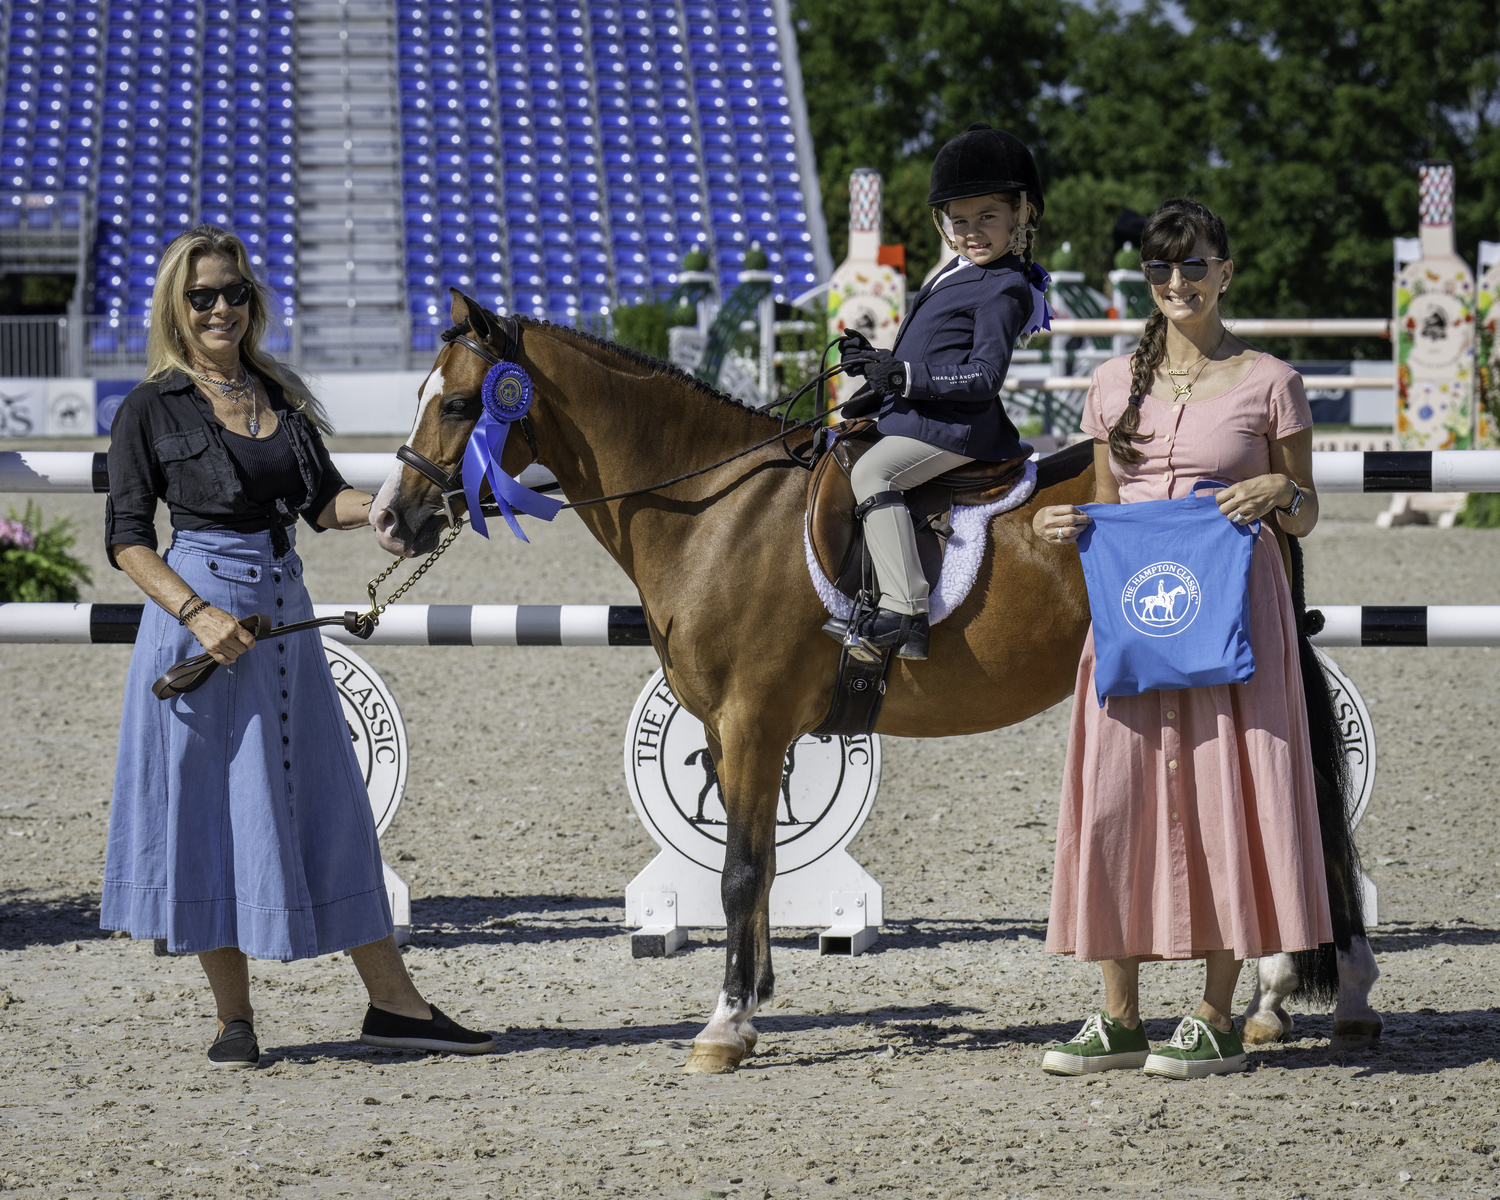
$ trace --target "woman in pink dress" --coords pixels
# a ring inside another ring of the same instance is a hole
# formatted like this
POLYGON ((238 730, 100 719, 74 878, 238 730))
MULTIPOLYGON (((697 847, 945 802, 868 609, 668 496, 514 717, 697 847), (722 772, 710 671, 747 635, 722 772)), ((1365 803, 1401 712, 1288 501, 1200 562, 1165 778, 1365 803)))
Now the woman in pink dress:
MULTIPOLYGON (((1098 503, 1124 503, 1186 497, 1199 479, 1227 482, 1216 498, 1226 520, 1262 520, 1249 579, 1250 638, 1257 666, 1251 682, 1095 700, 1093 634, 1085 644, 1078 675, 1059 821, 1047 949, 1103 965, 1104 1003, 1071 1042, 1046 1053, 1044 1071, 1074 1075, 1127 1067, 1180 1079, 1242 1070, 1246 1057, 1230 1012, 1243 958, 1314 948, 1333 939, 1291 588, 1271 521, 1295 538, 1307 535, 1318 519, 1318 502, 1312 487, 1311 414, 1300 380, 1289 365, 1257 351, 1225 329, 1218 308, 1234 272, 1223 221, 1201 204, 1181 199, 1164 204, 1145 224, 1142 262, 1156 305, 1136 354, 1109 360, 1094 374, 1081 425, 1095 440, 1098 503), (1152 1054, 1139 1014, 1139 963, 1159 959, 1205 959, 1204 1000, 1162 1048, 1152 1054)), ((1085 512, 1052 505, 1033 518, 1036 535, 1063 549, 1091 522, 1085 512)))

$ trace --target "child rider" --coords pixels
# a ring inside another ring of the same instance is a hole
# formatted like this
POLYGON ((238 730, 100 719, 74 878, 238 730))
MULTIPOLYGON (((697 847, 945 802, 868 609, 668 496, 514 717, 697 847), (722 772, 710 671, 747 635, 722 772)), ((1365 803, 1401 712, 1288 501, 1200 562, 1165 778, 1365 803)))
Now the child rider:
POLYGON ((1046 325, 1045 273, 1031 263, 1034 232, 1044 206, 1034 157, 1019 139, 979 122, 945 144, 934 161, 928 202, 940 232, 946 215, 953 236, 944 238, 959 256, 918 293, 899 331, 893 350, 878 349, 846 336, 841 361, 848 374, 865 376, 867 412, 878 402, 880 438, 856 464, 850 477, 880 591, 879 605, 858 627, 859 656, 875 661, 892 645, 900 658, 921 660, 929 655, 928 586, 919 561, 913 525, 902 492, 973 460, 1004 461, 1031 454, 998 398, 1015 345, 1020 337, 1046 325))

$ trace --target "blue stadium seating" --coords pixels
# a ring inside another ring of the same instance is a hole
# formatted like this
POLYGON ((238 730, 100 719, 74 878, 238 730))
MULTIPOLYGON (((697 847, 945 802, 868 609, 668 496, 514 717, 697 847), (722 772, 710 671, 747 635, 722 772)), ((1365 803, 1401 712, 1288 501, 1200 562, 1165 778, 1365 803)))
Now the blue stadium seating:
MULTIPOLYGON (((406 289, 421 345, 445 321, 447 286, 465 287, 493 308, 572 322, 669 292, 689 249, 705 250, 725 290, 732 288, 752 240, 763 246, 787 296, 814 283, 814 261, 774 13, 767 0, 396 0, 396 24, 406 289)), ((158 256, 169 239, 202 219, 234 227, 292 313, 297 256, 292 6, 257 0, 14 0, 0 10, 7 20, 0 141, 0 227, 32 220, 18 193, 45 192, 69 197, 63 218, 78 223, 80 196, 95 196, 94 309, 118 317, 147 312, 158 256)))

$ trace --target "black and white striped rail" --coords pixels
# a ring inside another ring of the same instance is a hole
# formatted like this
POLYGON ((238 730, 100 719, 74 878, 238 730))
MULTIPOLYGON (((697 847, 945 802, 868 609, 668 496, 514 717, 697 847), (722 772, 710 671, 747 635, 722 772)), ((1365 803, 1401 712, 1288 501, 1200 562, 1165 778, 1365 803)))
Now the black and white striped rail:
MULTIPOLYGON (((1500 450, 1463 451, 1327 451, 1314 453, 1314 482, 1319 491, 1366 493, 1413 492, 1500 492, 1500 450)), ((106 455, 102 452, 0 451, 0 492, 51 493, 102 493, 108 490, 106 455)), ((395 460, 392 455, 368 453, 335 453, 331 457, 345 479, 360 489, 377 493, 395 460)), ((546 469, 535 464, 521 473, 520 482, 539 489, 556 482, 546 469)))
POLYGON ((1500 645, 1500 606, 1311 606, 1322 612, 1325 623, 1322 631, 1310 639, 1314 645, 1325 647, 1374 647, 1397 646, 1435 647, 1475 647, 1500 645))
POLYGON ((1379 493, 1402 492, 1500 492, 1500 450, 1469 450, 1465 451, 1327 451, 1314 453, 1314 483, 1319 491, 1379 493))
MULTIPOLYGON (((650 646, 650 639, 642 609, 637 606, 590 605, 411 605, 387 608, 371 640, 363 643, 336 625, 319 630, 325 636, 352 645, 489 646, 650 646)), ((55 644, 107 644, 134 643, 144 604, 80 603, 4 603, 0 605, 0 643, 55 644)), ((365 610, 366 603, 313 606, 318 617, 337 616, 349 609, 365 610)))
MULTIPOLYGON (((645 646, 651 642, 642 609, 636 606, 591 605, 412 605, 389 607, 369 644, 435 646, 645 646)), ((1500 606, 1314 606, 1324 615, 1325 628, 1311 640, 1322 647, 1397 646, 1464 647, 1500 646, 1500 606)), ((0 603, 0 644, 128 644, 134 641, 144 605, 140 604, 0 603)), ((335 616, 364 604, 314 605, 316 616, 335 616)), ((320 631, 326 636, 355 646, 360 642, 335 625, 320 631)))

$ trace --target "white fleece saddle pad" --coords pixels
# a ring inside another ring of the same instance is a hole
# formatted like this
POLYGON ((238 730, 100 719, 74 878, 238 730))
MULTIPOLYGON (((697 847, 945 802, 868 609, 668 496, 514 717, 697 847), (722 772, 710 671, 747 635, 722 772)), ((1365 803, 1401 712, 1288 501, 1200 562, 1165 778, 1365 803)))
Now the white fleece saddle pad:
MULTIPOLYGON (((947 543, 938 584, 929 597, 931 624, 936 625, 961 606, 976 580, 987 549, 989 524, 993 517, 1021 506, 1031 497, 1037 482, 1037 463, 1028 461, 1022 478, 1005 497, 991 504, 974 506, 954 506, 949 519, 954 533, 947 543)), ((836 618, 847 620, 852 613, 853 603, 825 577, 815 559, 804 521, 804 551, 811 581, 827 611, 836 618)))

